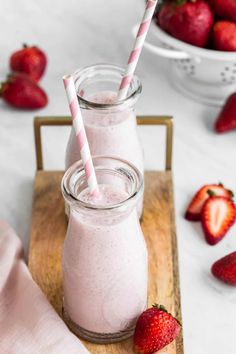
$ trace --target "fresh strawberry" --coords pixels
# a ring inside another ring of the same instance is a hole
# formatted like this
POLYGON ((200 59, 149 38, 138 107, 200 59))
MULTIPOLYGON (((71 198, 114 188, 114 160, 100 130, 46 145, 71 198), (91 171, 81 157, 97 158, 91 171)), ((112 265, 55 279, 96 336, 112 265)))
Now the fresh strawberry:
POLYGON ((200 221, 201 219, 201 211, 203 206, 205 202, 209 197, 208 191, 210 190, 215 193, 215 195, 219 196, 223 196, 227 198, 231 198, 234 196, 233 195, 232 191, 228 190, 221 184, 209 184, 211 185, 206 185, 201 188, 195 195, 191 201, 189 205, 185 214, 185 218, 190 221, 200 221))
POLYGON ((234 0, 209 0, 209 2, 215 15, 223 19, 231 20, 232 21, 236 21, 236 1, 234 0))
POLYGON ((142 354, 151 354, 161 349, 173 341, 178 335, 180 331, 181 326, 179 322, 169 313, 166 310, 163 306, 154 305, 153 307, 148 309, 140 315, 136 325, 134 336, 134 352, 142 354))
POLYGON ((7 81, 1 84, 0 95, 4 101, 10 105, 18 108, 29 109, 37 109, 46 106, 48 101, 47 96, 43 89, 38 86, 36 82, 30 79, 27 75, 20 73, 14 73, 8 76, 7 81))
POLYGON ((202 209, 201 217, 202 225, 206 240, 210 245, 214 245, 220 241, 225 235, 230 228, 234 223, 236 219, 236 208, 232 200, 228 198, 220 196, 212 196, 206 201, 202 209))
POLYGON ((221 133, 222 133, 236 129, 236 93, 234 93, 230 95, 222 109, 215 123, 215 128, 216 132, 221 133))
POLYGON ((206 46, 213 23, 213 16, 212 11, 208 3, 204 0, 168 0, 163 3, 157 15, 157 22, 161 28, 170 34, 174 37, 190 44, 200 47, 206 46))
POLYGON ((236 23, 231 22, 227 21, 218 21, 214 24, 213 28, 211 38, 212 36, 212 41, 214 49, 222 51, 236 51, 236 23))
POLYGON ((45 71, 47 60, 45 53, 42 50, 35 46, 27 47, 29 46, 24 45, 23 49, 21 49, 12 54, 10 58, 10 67, 13 71, 22 72, 26 73, 28 75, 37 82, 42 77, 45 71))
POLYGON ((212 274, 223 282, 236 286, 236 252, 234 252, 220 259, 213 264, 211 270, 212 274))

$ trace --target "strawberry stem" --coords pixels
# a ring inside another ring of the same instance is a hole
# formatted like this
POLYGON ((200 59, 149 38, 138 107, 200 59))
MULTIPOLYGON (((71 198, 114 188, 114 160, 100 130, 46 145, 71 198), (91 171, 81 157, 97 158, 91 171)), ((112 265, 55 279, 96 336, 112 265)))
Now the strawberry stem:
POLYGON ((175 1, 177 6, 179 6, 183 5, 186 1, 187 0, 177 0, 175 1))
POLYGON ((3 95, 6 87, 7 81, 3 81, 5 82, 0 82, 0 99, 3 95))
MULTIPOLYGON (((233 191, 228 189, 227 191, 228 191, 232 199, 233 197, 234 199, 234 192, 233 191)), ((218 185, 224 188, 224 185, 220 182, 219 181, 218 185)))
POLYGON ((228 190, 229 194, 230 194, 231 198, 234 198, 234 192, 232 190, 228 190))
POLYGON ((4 84, 2 81, 0 84, 0 97, 2 97, 4 84))
POLYGON ((211 197, 217 196, 215 195, 217 194, 213 191, 209 189, 208 191, 207 189, 207 194, 211 197))
POLYGON ((175 0, 176 5, 179 6, 183 5, 187 2, 195 3, 197 1, 195 0, 175 0))

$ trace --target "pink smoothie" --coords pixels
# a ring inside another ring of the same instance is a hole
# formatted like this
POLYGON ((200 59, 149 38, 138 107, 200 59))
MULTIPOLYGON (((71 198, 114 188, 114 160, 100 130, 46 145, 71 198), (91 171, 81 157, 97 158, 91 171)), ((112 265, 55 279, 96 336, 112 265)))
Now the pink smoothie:
MULTIPOLYGON (((116 156, 132 162, 143 174, 143 153, 139 139, 137 134, 136 117, 133 109, 123 106, 104 110, 98 109, 86 110, 82 110, 83 118, 92 156, 93 155, 116 156)), ((77 144, 76 144, 74 131, 72 129, 66 152, 66 169, 75 162, 80 159, 80 155, 77 144)), ((96 103, 111 104, 116 101, 117 94, 114 92, 105 91, 85 98, 89 101, 96 103)))
MULTIPOLYGON (((100 155, 107 156, 115 156, 128 161, 135 165, 143 175, 144 171, 143 153, 137 131, 136 117, 134 110, 129 107, 124 107, 123 104, 121 108, 113 108, 105 110, 98 109, 88 110, 82 110, 83 118, 86 132, 92 156, 100 155)), ((75 162, 80 159, 80 154, 77 142, 76 142, 74 130, 72 128, 66 151, 66 170, 75 162)), ((85 98, 89 101, 96 103, 111 104, 115 102, 117 97, 117 93, 108 91, 104 91, 85 98)), ((143 198, 142 195, 137 208, 139 217, 141 217, 143 208, 143 198)))
MULTIPOLYGON (((64 301, 65 310, 73 322, 86 330, 97 333, 116 333, 133 326, 137 318, 146 307, 147 297, 147 253, 145 243, 135 208, 131 210, 124 212, 104 210, 93 213, 71 211, 66 239, 64 244, 63 257, 64 301)), ((99 206, 112 206, 125 200, 129 196, 118 186, 100 185, 101 198, 92 199, 87 189, 79 194, 79 199, 87 203, 99 206)))

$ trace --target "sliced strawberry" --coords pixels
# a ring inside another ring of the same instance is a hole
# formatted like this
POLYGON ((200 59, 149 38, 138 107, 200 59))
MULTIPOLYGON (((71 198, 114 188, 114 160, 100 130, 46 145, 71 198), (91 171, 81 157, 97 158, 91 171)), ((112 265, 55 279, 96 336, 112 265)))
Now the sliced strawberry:
POLYGON ((211 190, 215 195, 219 196, 223 196, 227 198, 231 198, 234 196, 233 195, 232 191, 228 190, 221 184, 209 184, 211 185, 206 185, 201 188, 195 195, 191 201, 189 205, 185 214, 185 218, 190 221, 200 221, 201 219, 201 211, 203 206, 205 202, 209 197, 208 190, 211 190))
POLYGON ((206 201, 202 209, 201 217, 202 225, 206 240, 210 245, 214 245, 220 241, 225 235, 230 228, 234 223, 236 219, 236 208, 232 200, 225 197, 216 196, 212 196, 206 201))
POLYGON ((217 278, 222 281, 231 285, 232 285, 236 286, 236 252, 234 252, 220 259, 213 264, 211 270, 212 274, 217 278))

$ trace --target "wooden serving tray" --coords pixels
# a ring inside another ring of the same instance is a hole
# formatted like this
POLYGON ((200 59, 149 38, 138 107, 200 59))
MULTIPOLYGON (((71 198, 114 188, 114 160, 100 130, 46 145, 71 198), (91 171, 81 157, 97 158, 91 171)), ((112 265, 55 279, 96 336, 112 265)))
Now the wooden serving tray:
MULTIPOLYGON (((165 125, 167 128, 166 171, 160 172, 149 171, 145 173, 145 183, 144 212, 142 222, 142 227, 147 245, 149 257, 149 282, 148 307, 155 303, 162 304, 181 321, 181 311, 179 287, 178 262, 175 227, 171 169, 172 135, 172 119, 168 117, 138 117, 138 124, 165 125)), ((62 248, 67 226, 64 208, 64 203, 60 189, 60 183, 64 172, 56 171, 43 171, 43 165, 40 129, 42 125, 71 125, 69 117, 40 117, 35 119, 35 133, 37 164, 37 170, 35 179, 32 222, 29 252, 29 268, 33 277, 58 313, 62 318, 62 301, 63 297, 61 259, 62 248)), ((133 353, 132 346, 132 338, 119 343, 106 345, 98 345, 83 341, 92 354, 118 354, 133 353)), ((181 333, 177 339, 159 352, 163 354, 183 354, 183 339, 181 333)))

